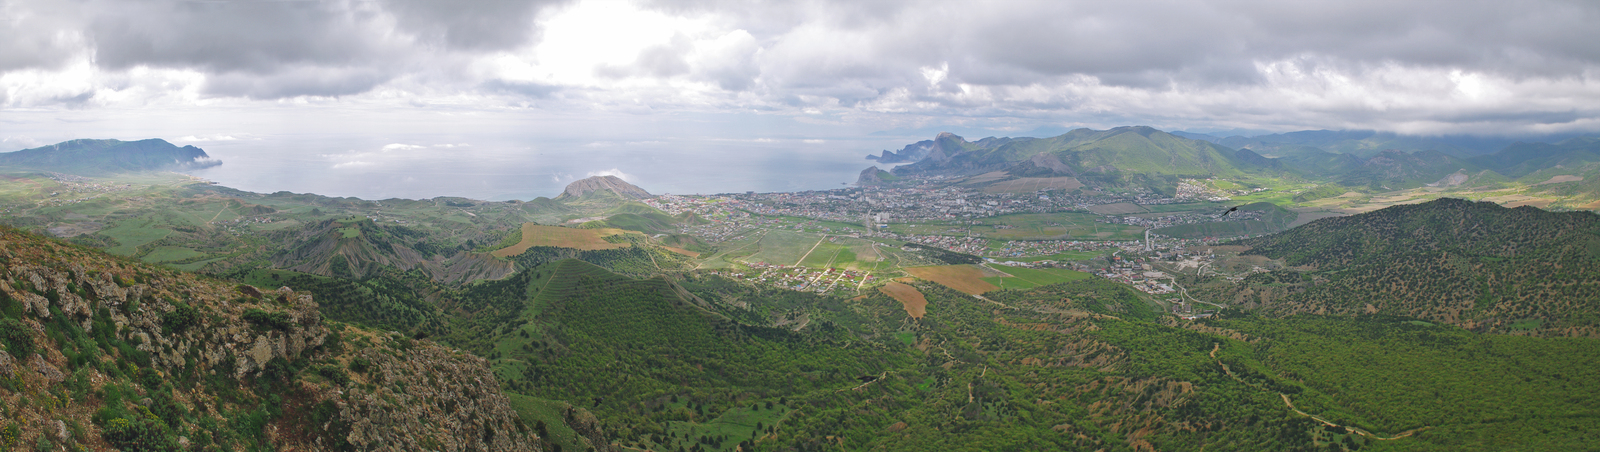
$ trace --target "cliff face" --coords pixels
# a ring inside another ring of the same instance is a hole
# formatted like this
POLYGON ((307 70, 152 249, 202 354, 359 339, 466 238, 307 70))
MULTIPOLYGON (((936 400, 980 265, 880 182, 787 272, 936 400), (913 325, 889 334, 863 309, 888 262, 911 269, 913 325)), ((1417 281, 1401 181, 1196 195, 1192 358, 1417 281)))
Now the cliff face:
POLYGON ((638 199, 649 198, 653 196, 644 190, 617 177, 608 175, 590 177, 572 182, 565 189, 563 194, 557 198, 580 197, 598 191, 609 191, 624 199, 638 199))
POLYGON ((7 415, 0 429, 16 426, 17 436, 0 436, 4 446, 48 444, 74 450, 239 450, 260 448, 304 450, 537 450, 536 441, 514 413, 483 359, 423 341, 324 322, 311 295, 287 289, 264 290, 177 272, 46 239, 9 228, 0 228, 0 377, 0 404, 7 415))

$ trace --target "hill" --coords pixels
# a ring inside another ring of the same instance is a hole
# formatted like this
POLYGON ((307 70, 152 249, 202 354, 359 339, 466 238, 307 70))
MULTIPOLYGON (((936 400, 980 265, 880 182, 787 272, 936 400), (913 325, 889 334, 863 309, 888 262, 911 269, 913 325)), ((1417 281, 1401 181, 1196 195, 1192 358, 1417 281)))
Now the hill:
POLYGON ((380 225, 367 218, 326 219, 292 232, 282 232, 277 234, 287 245, 270 258, 274 267, 300 272, 345 278, 359 279, 379 271, 381 267, 390 267, 403 271, 416 269, 436 280, 450 282, 503 278, 514 271, 512 263, 469 249, 452 249, 429 244, 427 233, 402 226, 380 225))
POLYGON ((178 171, 198 169, 221 165, 220 161, 212 159, 202 150, 193 146, 178 147, 160 139, 152 139, 133 141, 79 139, 41 147, 0 154, 0 166, 92 176, 120 173, 154 171, 178 171))
POLYGON ((625 181, 615 176, 605 175, 607 176, 594 176, 572 182, 565 188, 563 193, 555 199, 559 201, 575 198, 582 198, 596 193, 613 195, 624 200, 630 200, 648 198, 653 196, 644 190, 625 181))
POLYGON ((1076 178, 1085 185, 1097 186, 1144 185, 1170 192, 1180 177, 1242 176, 1247 172, 1275 171, 1277 165, 1267 159, 1245 154, 1209 142, 1178 137, 1152 128, 1139 126, 1118 128, 1102 131, 1080 129, 1052 138, 989 138, 970 143, 957 135, 945 133, 936 138, 925 156, 915 163, 896 167, 892 172, 897 175, 971 175, 1000 170, 1013 177, 1041 177, 1064 176, 1076 178))
POLYGON ((1251 248, 1248 253, 1282 260, 1287 265, 1311 269, 1299 274, 1280 272, 1250 276, 1244 285, 1222 296, 1225 300, 1258 306, 1270 313, 1393 314, 1457 325, 1479 331, 1557 336, 1600 336, 1600 265, 1600 216, 1587 212, 1554 213, 1530 207, 1507 209, 1496 204, 1445 198, 1417 205, 1396 206, 1348 217, 1322 219, 1279 234, 1238 242, 1251 248))
POLYGON ((370 450, 376 448, 515 451, 538 450, 531 427, 523 423, 500 392, 484 360, 425 341, 325 321, 310 293, 282 289, 273 291, 180 273, 0 227, 0 345, 0 405, 8 413, 3 438, 8 449, 26 444, 41 450, 273 450, 370 450))

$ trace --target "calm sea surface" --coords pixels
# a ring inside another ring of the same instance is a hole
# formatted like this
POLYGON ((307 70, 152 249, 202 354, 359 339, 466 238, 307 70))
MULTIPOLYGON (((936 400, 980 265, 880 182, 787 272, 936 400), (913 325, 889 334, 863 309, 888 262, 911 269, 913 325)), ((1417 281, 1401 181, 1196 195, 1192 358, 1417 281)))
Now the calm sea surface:
POLYGON ((437 136, 366 138, 340 138, 323 135, 263 137, 243 140, 175 141, 179 145, 192 144, 225 163, 220 166, 191 173, 229 187, 263 193, 286 191, 368 199, 405 198, 413 199, 454 196, 485 200, 506 200, 556 196, 571 181, 598 174, 615 174, 652 193, 703 194, 752 191, 765 192, 839 188, 853 183, 861 170, 875 163, 863 157, 883 149, 897 149, 907 143, 904 139, 848 140, 760 139, 739 140, 681 139, 621 141, 523 142, 437 136))

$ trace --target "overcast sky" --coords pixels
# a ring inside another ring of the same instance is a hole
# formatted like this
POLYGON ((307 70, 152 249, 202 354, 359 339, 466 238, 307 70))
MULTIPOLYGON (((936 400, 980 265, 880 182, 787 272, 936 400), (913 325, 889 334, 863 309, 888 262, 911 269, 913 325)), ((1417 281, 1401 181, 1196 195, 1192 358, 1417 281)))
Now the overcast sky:
POLYGON ((863 154, 892 146, 866 137, 918 137, 943 128, 984 135, 1016 135, 1035 130, 1150 125, 1167 130, 1373 129, 1416 134, 1518 134, 1600 132, 1600 2, 1590 1, 1081 1, 565 1, 415 0, 283 1, 0 0, 0 151, 82 137, 191 139, 195 143, 297 134, 399 135, 426 142, 430 136, 519 142, 548 151, 688 140, 829 140, 863 154))

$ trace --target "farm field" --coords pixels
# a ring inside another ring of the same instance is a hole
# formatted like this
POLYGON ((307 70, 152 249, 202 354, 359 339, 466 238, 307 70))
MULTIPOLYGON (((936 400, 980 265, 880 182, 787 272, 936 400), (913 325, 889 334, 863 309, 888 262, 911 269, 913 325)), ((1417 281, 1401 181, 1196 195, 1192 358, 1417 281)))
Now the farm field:
POLYGON ((1072 270, 1051 268, 999 267, 994 270, 1012 275, 1008 277, 987 277, 982 280, 1003 289, 1028 289, 1040 286, 1089 278, 1091 274, 1072 270))
POLYGON ((151 221, 132 220, 112 228, 103 230, 99 233, 116 241, 118 245, 105 250, 110 253, 125 256, 132 256, 137 253, 137 247, 164 238, 174 231, 153 226, 151 221))
POLYGON ((917 319, 922 318, 926 312, 927 301, 924 295, 920 291, 909 285, 897 282, 891 282, 878 289, 883 293, 893 298, 901 303, 908 316, 917 319))
POLYGON ((943 266, 908 267, 903 269, 907 272, 918 278, 934 282, 967 294, 976 295, 1000 288, 985 280, 988 276, 983 269, 975 265, 947 265, 943 266))
POLYGON ((582 229, 540 225, 526 222, 522 227, 522 240, 514 245, 490 253, 497 257, 507 257, 519 255, 535 246, 546 246, 570 248, 585 250, 598 250, 622 248, 631 246, 627 243, 616 243, 608 242, 603 238, 625 233, 625 230, 608 228, 598 229, 582 229))
POLYGON ((1057 212, 1059 213, 1021 214, 1005 215, 982 219, 984 225, 972 227, 972 234, 988 238, 1004 240, 1128 240, 1142 237, 1143 228, 1137 226, 1103 223, 1096 221, 1102 217, 1093 214, 1078 212, 1057 212))

